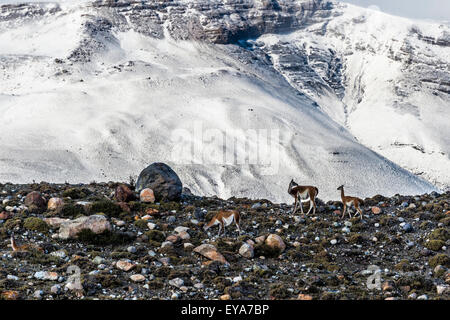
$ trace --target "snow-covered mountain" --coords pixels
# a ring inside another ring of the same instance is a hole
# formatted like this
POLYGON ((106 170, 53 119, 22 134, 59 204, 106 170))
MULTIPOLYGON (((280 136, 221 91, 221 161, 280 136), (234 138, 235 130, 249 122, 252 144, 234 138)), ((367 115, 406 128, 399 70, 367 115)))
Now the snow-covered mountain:
POLYGON ((76 182, 127 180, 151 162, 162 161, 172 166, 185 184, 195 193, 208 195, 262 197, 278 201, 291 201, 286 191, 291 177, 300 183, 317 185, 321 199, 338 199, 337 186, 345 183, 347 192, 360 196, 422 193, 450 186, 449 133, 450 102, 449 49, 449 26, 414 21, 335 2, 315 0, 279 1, 259 0, 197 1, 176 0, 172 1, 107 1, 67 3, 39 3, 0 6, 0 181, 25 182, 31 181, 76 182))

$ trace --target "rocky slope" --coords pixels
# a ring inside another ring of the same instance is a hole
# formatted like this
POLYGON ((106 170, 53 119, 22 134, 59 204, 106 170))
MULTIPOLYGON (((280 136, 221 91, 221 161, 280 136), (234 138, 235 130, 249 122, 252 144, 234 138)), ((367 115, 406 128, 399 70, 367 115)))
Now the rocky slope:
POLYGON ((133 188, 111 182, 107 184, 72 185, 64 184, 0 185, 0 239, 0 294, 3 299, 251 299, 450 299, 449 249, 450 194, 428 194, 417 196, 374 197, 365 199, 364 218, 340 219, 340 202, 318 202, 318 213, 305 217, 291 213, 293 206, 243 198, 197 197, 184 190, 181 202, 144 203, 135 198, 133 188), (234 226, 228 226, 225 237, 216 237, 217 228, 204 233, 202 226, 219 210, 238 210, 241 214, 242 235, 238 235, 234 226), (79 230, 75 239, 65 231, 78 228, 73 219, 83 219, 83 229, 89 228, 101 234, 79 230), (380 275, 379 289, 368 289, 367 282, 375 273, 380 275), (13 252, 9 245, 12 232, 17 246, 29 245, 25 252, 13 252), (78 273, 80 288, 76 286, 78 273))

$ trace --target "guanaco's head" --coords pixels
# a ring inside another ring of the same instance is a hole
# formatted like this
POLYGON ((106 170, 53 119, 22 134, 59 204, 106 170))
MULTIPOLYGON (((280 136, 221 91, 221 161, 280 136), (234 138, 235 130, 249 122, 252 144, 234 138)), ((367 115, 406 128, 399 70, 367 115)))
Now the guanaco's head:
POLYGON ((345 185, 341 185, 341 186, 336 189, 338 190, 343 190, 344 186, 345 185))
POLYGON ((292 188, 298 185, 297 182, 296 184, 292 178, 291 181, 290 181, 288 190, 290 191, 292 188))

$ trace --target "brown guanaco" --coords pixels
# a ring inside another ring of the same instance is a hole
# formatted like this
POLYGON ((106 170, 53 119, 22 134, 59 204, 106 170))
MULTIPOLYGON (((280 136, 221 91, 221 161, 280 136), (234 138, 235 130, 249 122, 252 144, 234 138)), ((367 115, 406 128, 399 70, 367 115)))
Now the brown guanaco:
POLYGON ((224 233, 225 235, 225 227, 228 226, 234 221, 236 226, 239 233, 240 234, 241 232, 239 223, 240 221, 240 215, 238 211, 234 210, 231 210, 227 211, 220 211, 204 226, 204 230, 206 231, 211 227, 215 225, 219 225, 219 231, 218 235, 220 235, 223 228, 224 233))
POLYGON ((34 249, 39 251, 43 251, 43 249, 35 245, 29 244, 17 245, 17 244, 14 238, 14 233, 12 233, 10 239, 11 245, 13 252, 26 252, 34 249))
MULTIPOLYGON (((344 187, 342 184, 341 186, 336 189, 341 191, 341 197, 343 205, 343 213, 341 219, 344 218, 346 210, 353 204, 356 210, 359 212, 361 219, 363 218, 363 214, 361 208, 360 210, 360 205, 363 204, 363 200, 357 197, 345 196, 344 191, 344 187)), ((350 217, 351 219, 351 215, 350 212, 348 212, 350 217)))
POLYGON ((294 215, 296 211, 298 203, 300 203, 301 212, 304 214, 303 209, 302 202, 309 202, 309 209, 307 213, 307 216, 313 207, 313 214, 315 214, 316 208, 315 200, 319 192, 317 187, 311 186, 301 186, 294 182, 293 178, 289 185, 288 192, 295 200, 295 205, 293 213, 294 215), (307 200, 302 200, 303 197, 307 200))

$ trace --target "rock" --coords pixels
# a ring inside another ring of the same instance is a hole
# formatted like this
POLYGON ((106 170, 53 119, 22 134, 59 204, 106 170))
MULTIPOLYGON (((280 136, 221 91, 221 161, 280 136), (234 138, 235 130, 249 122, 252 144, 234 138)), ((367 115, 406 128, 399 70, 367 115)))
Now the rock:
POLYGON ((65 251, 63 250, 59 250, 57 251, 51 252, 50 255, 63 259, 67 256, 65 251))
POLYGON ((50 198, 47 205, 47 209, 50 210, 57 210, 63 207, 64 203, 63 199, 55 197, 51 198, 50 198))
POLYGON ((338 241, 335 239, 334 239, 329 242, 333 245, 336 245, 338 241))
POLYGON ((428 296, 424 294, 424 295, 419 296, 418 295, 417 300, 428 300, 428 296))
POLYGON ((128 252, 131 253, 136 253, 137 251, 136 247, 132 246, 129 246, 127 249, 128 252))
POLYGON ((146 203, 153 203, 155 202, 155 198, 153 190, 149 188, 144 188, 140 193, 140 201, 146 203))
POLYGON ((135 275, 131 275, 130 278, 133 282, 141 282, 145 281, 145 276, 141 274, 133 274, 135 275))
POLYGON ((0 220, 4 220, 8 219, 11 215, 9 212, 4 211, 0 213, 0 220))
POLYGON ((449 286, 443 285, 437 285, 436 288, 437 294, 440 295, 445 294, 443 293, 449 292, 449 286))
POLYGON ((1 298, 7 300, 15 300, 19 299, 20 295, 18 291, 14 291, 8 290, 10 291, 3 291, 1 294, 1 298))
POLYGON ((268 246, 272 248, 276 248, 280 250, 280 252, 283 252, 285 250, 286 246, 284 242, 280 236, 274 234, 270 234, 266 239, 265 242, 268 246))
POLYGON ((91 261, 95 264, 99 265, 104 263, 105 261, 105 259, 100 256, 97 256, 91 261))
POLYGON ((79 232, 84 229, 88 229, 97 234, 99 234, 107 230, 111 230, 111 227, 110 223, 105 216, 101 215, 92 215, 90 216, 83 216, 76 219, 63 222, 60 226, 59 238, 63 239, 76 238, 79 232))
POLYGON ((154 223, 149 222, 148 224, 147 222, 147 225, 150 230, 154 230, 155 229, 157 225, 154 223))
POLYGON ((239 252, 239 254, 244 257, 249 259, 254 257, 254 251, 253 246, 247 243, 245 243, 240 247, 239 252))
POLYGON ((30 207, 31 206, 33 205, 41 209, 45 208, 46 206, 46 201, 42 196, 40 192, 36 191, 33 191, 28 194, 27 195, 24 202, 26 206, 30 207))
POLYGON ((136 184, 136 188, 138 192, 146 188, 149 188, 153 190, 155 198, 158 201, 164 200, 165 201, 176 201, 180 199, 182 192, 182 183, 178 176, 170 167, 163 163, 153 163, 142 171, 139 176, 136 184))
POLYGON ((10 280, 15 281, 19 280, 19 277, 12 275, 7 275, 7 280, 10 280))
POLYGON ((44 296, 44 291, 42 290, 37 290, 33 293, 33 297, 37 299, 42 299, 43 294, 44 296))
POLYGON ((54 294, 59 294, 61 291, 61 285, 57 284, 54 285, 50 288, 50 292, 54 294))
POLYGON ((61 224, 67 222, 71 220, 69 219, 65 219, 57 217, 53 217, 51 218, 44 218, 43 221, 47 223, 49 225, 53 227, 60 227, 61 224))
POLYGON ((128 260, 119 260, 118 262, 117 260, 116 267, 119 269, 127 272, 134 268, 135 266, 136 265, 132 263, 128 260))
POLYGON ((50 289, 51 293, 55 294, 59 294, 61 291, 61 286, 62 285, 57 284, 53 285, 50 289))
POLYGON ((261 203, 260 204, 259 202, 254 204, 251 206, 252 207, 250 208, 255 210, 261 208, 261 203))
POLYGON ((166 241, 171 241, 169 242, 175 243, 179 241, 180 237, 177 235, 169 235, 166 239, 166 241))
POLYGON ((180 227, 177 227, 173 230, 178 233, 186 232, 190 229, 188 227, 178 226, 180 227))
POLYGON ((371 209, 372 213, 376 215, 380 214, 382 213, 382 209, 376 206, 373 206, 371 209))
POLYGON ((42 271, 38 271, 40 272, 35 272, 34 277, 35 278, 39 280, 49 280, 56 281, 58 278, 58 273, 54 272, 42 271))
POLYGON ((413 228, 411 224, 407 223, 403 225, 402 228, 405 232, 412 232, 413 230, 413 228))
POLYGON ((220 296, 220 300, 230 300, 231 298, 232 297, 228 294, 225 294, 220 296))
POLYGON ((303 294, 299 294, 297 298, 299 300, 313 300, 313 297, 311 295, 303 294))
POLYGON ((216 248, 213 245, 209 244, 203 244, 193 249, 193 251, 202 255, 211 260, 220 262, 225 264, 229 264, 228 263, 220 252, 218 252, 216 248))
POLYGON ((124 184, 120 184, 120 185, 116 187, 114 196, 117 201, 120 202, 128 202, 134 200, 135 197, 133 192, 128 186, 124 184))
POLYGON ((169 284, 172 286, 174 286, 178 288, 181 288, 179 287, 183 286, 184 282, 181 278, 175 278, 171 280, 169 280, 169 284))
POLYGON ((382 290, 385 291, 392 291, 394 289, 393 286, 392 282, 386 281, 388 282, 384 282, 382 285, 382 290))
POLYGON ((255 237, 255 241, 257 244, 261 244, 264 243, 265 239, 266 241, 266 236, 260 236, 256 238, 255 237))
POLYGON ((188 232, 184 231, 178 234, 179 238, 181 238, 183 240, 189 240, 190 238, 190 236, 188 232))

